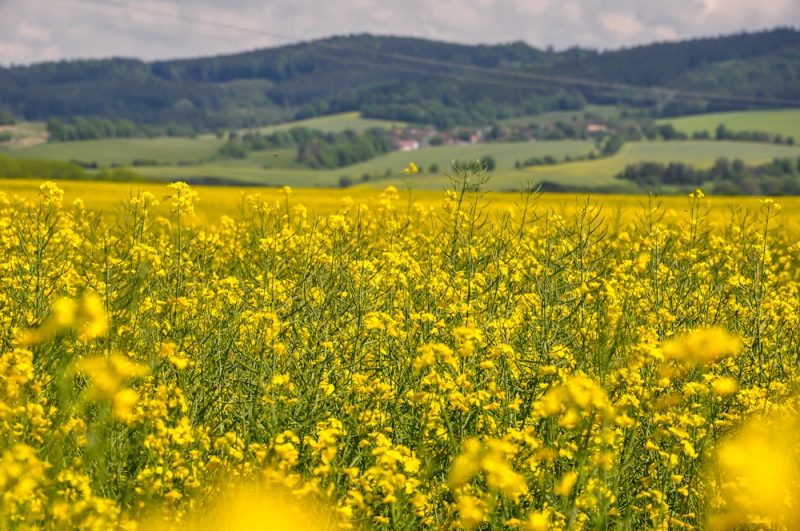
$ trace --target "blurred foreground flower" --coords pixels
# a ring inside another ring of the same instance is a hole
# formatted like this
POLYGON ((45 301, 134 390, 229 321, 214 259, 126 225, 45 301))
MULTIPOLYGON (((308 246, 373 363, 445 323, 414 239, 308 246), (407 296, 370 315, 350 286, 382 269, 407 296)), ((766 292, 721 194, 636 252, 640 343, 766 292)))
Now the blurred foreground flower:
POLYGON ((77 331, 79 340, 86 342, 106 335, 108 331, 108 317, 103 303, 94 293, 86 293, 80 303, 72 299, 65 297, 59 298, 52 304, 49 315, 38 328, 25 332, 20 340, 25 345, 40 344, 51 340, 58 334, 73 329, 77 331))
POLYGON ((712 327, 692 331, 686 334, 681 335, 663 345, 663 351, 665 356, 688 366, 697 365, 708 365, 726 356, 737 354, 741 349, 741 341, 735 336, 720 327, 712 327))
MULTIPOLYGON (((235 489, 223 495, 206 515, 178 528, 182 531, 332 531, 337 528, 333 514, 319 505, 307 502, 299 502, 287 491, 254 489, 235 489)), ((145 525, 142 531, 164 531, 176 528, 167 522, 161 524, 145 525)))
POLYGON ((723 443, 717 451, 717 466, 716 475, 720 482, 717 486, 717 496, 713 503, 719 507, 720 512, 711 522, 710 530, 725 530, 742 528, 791 530, 800 528, 800 483, 797 470, 798 458, 800 454, 800 432, 797 419, 789 418, 752 420, 739 435, 723 443))
POLYGON ((463 493, 473 478, 482 472, 489 490, 501 493, 507 498, 515 502, 528 491, 525 479, 513 469, 508 459, 520 450, 514 443, 491 438, 483 443, 476 439, 468 439, 465 444, 465 452, 456 459, 452 468, 448 485, 457 500, 460 528, 468 530, 474 529, 483 523, 488 515, 489 505, 486 501, 463 493))
POLYGON ((138 400, 138 394, 132 389, 125 387, 126 383, 132 379, 146 376, 149 372, 148 368, 132 361, 121 355, 113 355, 109 357, 101 356, 83 359, 77 365, 77 370, 87 378, 89 385, 84 394, 84 400, 89 402, 110 401, 113 405, 113 413, 116 418, 123 419, 129 418, 138 400))

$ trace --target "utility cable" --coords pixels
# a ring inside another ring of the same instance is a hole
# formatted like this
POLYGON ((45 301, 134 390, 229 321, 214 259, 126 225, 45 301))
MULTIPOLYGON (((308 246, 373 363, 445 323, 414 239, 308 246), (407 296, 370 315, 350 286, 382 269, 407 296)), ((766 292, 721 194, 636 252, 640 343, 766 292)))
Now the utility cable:
MULTIPOLYGON (((375 55, 381 57, 424 65, 455 69, 485 74, 506 76, 530 81, 628 91, 643 94, 679 97, 683 99, 700 99, 770 105, 800 106, 799 100, 742 96, 658 87, 650 87, 542 74, 487 67, 425 58, 390 52, 371 51, 319 40, 312 43, 316 46, 328 48, 336 51, 375 55)), ((300 37, 223 22, 210 20, 195 16, 172 13, 143 6, 135 6, 128 3, 111 0, 92 0, 88 3, 106 5, 131 12, 138 12, 255 35, 270 37, 292 42, 304 42, 300 37)), ((402 71, 413 72, 413 70, 379 62, 369 62, 366 66, 388 68, 402 71)), ((74 5, 68 6, 55 0, 33 0, 69 9, 76 9, 74 5)), ((421 73, 428 75, 437 75, 437 77, 450 77, 427 71, 421 73)), ((333 56, 326 59, 340 61, 346 59, 337 56, 333 56)), ((504 83, 497 84, 528 87, 528 85, 504 83)), ((307 54, 314 56, 313 52, 303 51, 307 54)), ((108 15, 95 12, 103 17, 108 15)))

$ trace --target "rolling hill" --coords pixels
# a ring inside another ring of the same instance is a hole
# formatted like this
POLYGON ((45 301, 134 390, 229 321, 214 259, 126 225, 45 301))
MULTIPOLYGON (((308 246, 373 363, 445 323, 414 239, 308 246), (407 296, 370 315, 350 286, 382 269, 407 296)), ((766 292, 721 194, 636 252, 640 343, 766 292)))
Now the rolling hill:
POLYGON ((601 52, 576 48, 559 52, 538 50, 523 43, 471 46, 411 38, 353 35, 217 57, 152 62, 124 59, 69 61, 0 68, 0 108, 27 120, 70 119, 76 116, 97 116, 159 125, 176 123, 207 131, 220 127, 253 127, 313 116, 359 111, 366 117, 446 125, 483 123, 551 110, 579 108, 587 102, 623 104, 643 107, 653 114, 667 116, 709 111, 749 108, 769 99, 800 102, 800 30, 777 29, 763 32, 658 44, 601 52), (721 97, 709 98, 659 91, 631 90, 614 84, 716 93, 721 97))

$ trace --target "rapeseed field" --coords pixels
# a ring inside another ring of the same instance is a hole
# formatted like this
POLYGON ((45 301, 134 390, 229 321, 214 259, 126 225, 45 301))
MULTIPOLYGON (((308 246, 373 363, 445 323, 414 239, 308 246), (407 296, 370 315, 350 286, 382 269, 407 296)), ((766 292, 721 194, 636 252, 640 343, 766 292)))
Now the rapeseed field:
POLYGON ((245 192, 233 208, 214 219, 197 219, 194 206, 219 200, 179 182, 156 193, 132 191, 117 208, 98 215, 50 181, 39 186, 37 199, 0 194, 2 348, 0 358, 0 529, 393 530, 797 529, 800 521, 798 370, 798 232, 792 228, 797 214, 771 200, 746 199, 746 209, 709 202, 700 191, 665 204, 652 197, 619 200, 619 209, 588 200, 517 195, 500 208, 481 193, 481 168, 457 168, 452 189, 434 202, 408 200, 395 189, 347 196, 326 212, 301 204, 288 188, 266 196, 245 192))

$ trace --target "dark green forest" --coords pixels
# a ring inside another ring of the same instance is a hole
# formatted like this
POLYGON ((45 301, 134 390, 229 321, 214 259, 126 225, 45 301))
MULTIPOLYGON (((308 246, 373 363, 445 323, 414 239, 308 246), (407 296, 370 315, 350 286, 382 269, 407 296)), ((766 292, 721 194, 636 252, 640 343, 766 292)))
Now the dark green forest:
POLYGON ((605 85, 622 84, 752 98, 800 101, 800 30, 776 29, 771 31, 648 45, 604 52, 577 48, 564 51, 539 50, 521 42, 489 46, 471 46, 410 38, 351 35, 219 57, 150 62, 128 59, 66 61, 0 68, 0 111, 28 120, 61 119, 67 135, 78 130, 77 117, 111 120, 133 134, 147 134, 142 126, 204 131, 227 127, 248 127, 346 111, 361 111, 364 116, 433 124, 440 128, 488 123, 494 120, 558 109, 581 109, 586 102, 629 105, 655 117, 765 106, 763 102, 719 99, 605 85))

